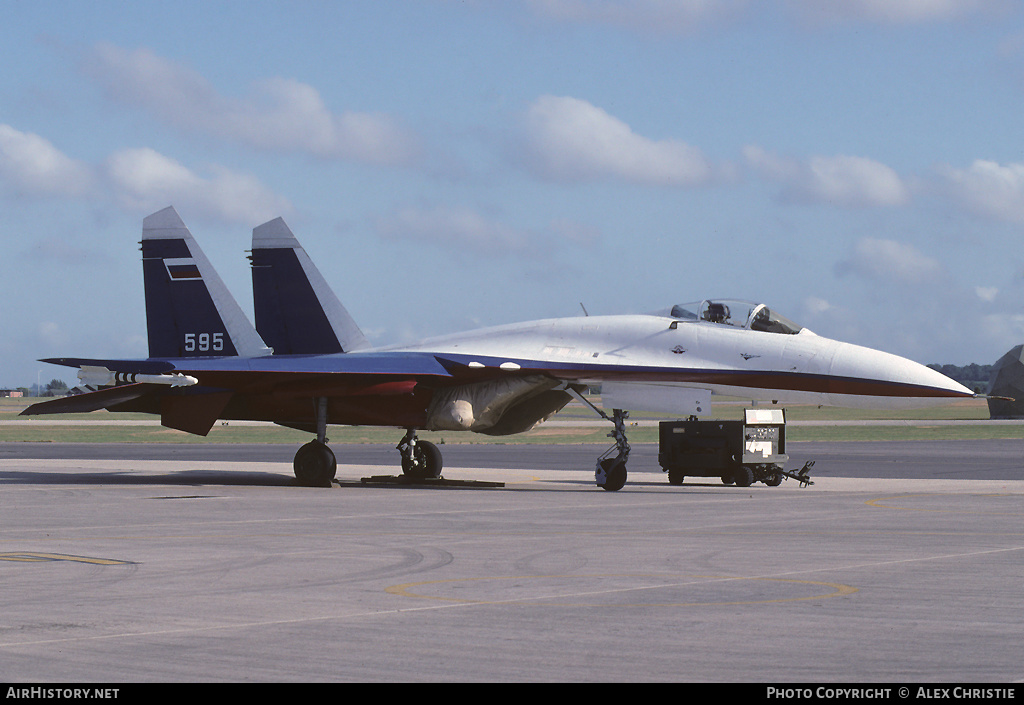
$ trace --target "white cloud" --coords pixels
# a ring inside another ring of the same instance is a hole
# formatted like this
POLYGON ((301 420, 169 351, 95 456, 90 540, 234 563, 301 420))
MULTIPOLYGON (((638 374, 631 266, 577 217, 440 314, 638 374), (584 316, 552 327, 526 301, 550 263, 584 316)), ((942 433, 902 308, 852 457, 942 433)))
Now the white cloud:
POLYGON ((113 154, 99 167, 90 166, 64 155, 42 136, 18 131, 8 125, 0 124, 0 193, 6 190, 21 196, 90 197, 111 200, 133 211, 150 212, 172 203, 183 206, 187 204, 194 211, 217 219, 248 224, 269 219, 290 211, 291 207, 287 200, 275 194, 255 177, 214 164, 207 167, 202 175, 172 159, 148 148, 122 150, 113 154))
POLYGON ((940 167, 939 171, 946 192, 965 207, 974 212, 987 217, 1012 223, 1024 224, 1024 164, 1014 163, 1003 165, 988 160, 975 160, 968 169, 959 169, 949 166, 940 167))
POLYGON ((803 161, 771 154, 757 146, 747 146, 743 151, 747 163, 766 178, 781 184, 781 197, 787 201, 822 203, 851 207, 864 206, 898 206, 906 204, 910 199, 910 189, 893 169, 879 162, 863 157, 839 155, 829 157, 815 156, 803 161))
POLYGON ((467 250, 479 253, 522 253, 534 239, 533 233, 501 224, 469 208, 459 207, 439 207, 428 209, 409 207, 401 210, 395 215, 378 219, 376 229, 379 235, 388 239, 400 239, 424 241, 433 244, 467 250))
POLYGON ((202 75, 142 48, 131 51, 106 43, 95 46, 86 63, 86 72, 101 84, 112 98, 144 109, 177 127, 201 132, 268 150, 295 151, 325 158, 353 160, 367 163, 392 165, 409 163, 419 155, 417 140, 388 115, 349 111, 334 114, 314 87, 291 79, 271 78, 256 83, 250 95, 244 98, 223 97, 202 75))
POLYGON ((125 207, 142 212, 151 212, 172 203, 215 218, 233 222, 258 223, 290 211, 290 204, 284 199, 275 195, 254 177, 229 170, 219 165, 210 165, 208 175, 200 175, 174 160, 148 148, 121 150, 113 155, 105 163, 105 172, 115 198, 125 207))
POLYGON ((812 315, 818 315, 826 312, 833 308, 832 304, 826 300, 818 297, 809 296, 803 302, 805 312, 806 311, 812 315))
POLYGON ((975 288, 975 294, 982 300, 990 303, 996 300, 1000 290, 996 287, 985 287, 979 286, 975 288))
POLYGON ((800 17, 814 21, 854 21, 893 25, 951 21, 971 16, 1005 11, 1013 5, 1007 0, 826 0, 788 0, 789 7, 800 17))
MULTIPOLYGON (((773 13, 775 3, 753 2, 749 0, 527 0, 527 4, 537 15, 561 21, 583 24, 597 24, 654 34, 689 34, 705 27, 747 20, 770 4, 773 13)), ((950 22, 977 16, 994 17, 1014 10, 1016 0, 785 0, 779 4, 797 22, 814 25, 848 22, 857 22, 882 25, 907 25, 934 22, 950 22)))
POLYGON ((524 136, 529 168, 547 178, 572 181, 615 179, 644 184, 690 186, 708 183, 715 175, 710 163, 698 149, 678 140, 654 140, 635 134, 627 124, 584 100, 546 95, 534 102, 526 115, 524 136))
POLYGON ((585 247, 593 246, 603 239, 603 233, 597 228, 583 224, 568 218, 556 218, 549 224, 549 228, 556 238, 585 247))
POLYGON ((55 321, 39 321, 36 330, 36 337, 40 344, 48 349, 57 349, 63 346, 67 343, 67 335, 63 328, 55 321))
POLYGON ((737 15, 750 4, 750 0, 529 0, 528 4, 540 15, 564 21, 601 24, 661 33, 686 33, 706 24, 737 15))
MULTIPOLYGON (((974 325, 973 334, 976 340, 984 341, 989 349, 997 350, 1000 356, 1013 349, 1024 340, 1024 314, 1019 313, 1016 309, 980 315, 974 325)), ((998 358, 986 360, 979 360, 979 362, 994 363, 998 358)))
POLYGON ((565 219, 555 219, 546 230, 535 230, 508 225, 468 207, 442 207, 429 208, 407 207, 393 215, 379 218, 375 224, 376 231, 382 238, 420 241, 458 251, 466 251, 489 256, 502 256, 506 255, 527 256, 533 253, 550 251, 551 247, 566 244, 573 246, 590 246, 601 234, 590 227, 565 219))
POLYGON ((51 143, 39 135, 21 132, 6 124, 0 124, 0 181, 10 190, 20 195, 37 196, 77 196, 85 194, 91 187, 93 177, 88 167, 64 154, 51 143))
POLYGON ((867 237, 858 241, 849 256, 836 265, 836 271, 838 275, 853 274, 877 282, 916 285, 941 282, 945 277, 945 270, 938 261, 909 245, 890 240, 867 237))
POLYGON ((55 265, 62 268, 80 266, 110 265, 111 261, 107 253, 89 246, 81 246, 79 239, 73 234, 40 237, 29 243, 30 247, 24 251, 25 256, 46 266, 55 265))

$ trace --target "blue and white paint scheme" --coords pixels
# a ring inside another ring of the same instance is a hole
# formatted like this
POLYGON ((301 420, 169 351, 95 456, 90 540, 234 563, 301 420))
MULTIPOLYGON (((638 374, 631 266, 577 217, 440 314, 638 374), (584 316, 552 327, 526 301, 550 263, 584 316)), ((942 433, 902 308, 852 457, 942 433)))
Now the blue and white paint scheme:
POLYGON ((165 426, 205 435, 218 419, 264 420, 316 433, 317 439, 300 448, 293 464, 300 483, 320 486, 334 479, 337 459, 326 443, 327 424, 390 426, 407 430, 399 446, 405 474, 437 477, 443 463, 437 447, 416 437, 417 430, 461 430, 503 436, 526 431, 567 405, 590 385, 602 385, 600 413, 615 425, 616 455, 598 460, 598 484, 609 491, 623 487, 628 450, 624 421, 630 411, 653 411, 677 416, 708 415, 714 395, 729 395, 758 402, 799 403, 866 408, 912 408, 975 396, 972 391, 924 365, 887 353, 818 336, 761 304, 714 298, 642 315, 588 316, 529 321, 433 338, 409 345, 373 348, 281 218, 255 228, 251 250, 256 326, 246 318, 172 206, 144 219, 142 247, 150 357, 142 360, 49 359, 44 361, 78 368, 86 393, 33 405, 25 415, 102 409, 157 413, 165 426))

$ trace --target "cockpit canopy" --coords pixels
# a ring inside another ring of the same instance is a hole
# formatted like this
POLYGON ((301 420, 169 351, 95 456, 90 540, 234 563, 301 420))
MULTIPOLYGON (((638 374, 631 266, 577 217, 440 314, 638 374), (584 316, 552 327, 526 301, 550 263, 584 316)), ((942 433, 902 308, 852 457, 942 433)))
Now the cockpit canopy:
POLYGON ((758 331, 786 334, 797 334, 804 328, 771 310, 766 305, 744 301, 723 299, 713 299, 694 303, 680 304, 673 306, 668 313, 670 317, 685 321, 701 321, 758 331))

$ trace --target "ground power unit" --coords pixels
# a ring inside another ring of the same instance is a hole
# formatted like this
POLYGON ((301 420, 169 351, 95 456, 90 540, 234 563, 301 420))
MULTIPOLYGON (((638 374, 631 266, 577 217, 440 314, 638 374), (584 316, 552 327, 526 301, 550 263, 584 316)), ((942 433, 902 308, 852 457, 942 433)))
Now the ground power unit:
POLYGON ((659 463, 668 476, 670 484, 682 485, 686 477, 719 477, 724 484, 746 487, 758 482, 777 487, 786 476, 798 480, 803 485, 811 484, 808 474, 813 461, 809 461, 799 472, 787 472, 782 465, 790 458, 786 453, 786 432, 785 409, 768 409, 745 409, 743 420, 700 420, 694 417, 687 420, 660 422, 659 427, 659 463))

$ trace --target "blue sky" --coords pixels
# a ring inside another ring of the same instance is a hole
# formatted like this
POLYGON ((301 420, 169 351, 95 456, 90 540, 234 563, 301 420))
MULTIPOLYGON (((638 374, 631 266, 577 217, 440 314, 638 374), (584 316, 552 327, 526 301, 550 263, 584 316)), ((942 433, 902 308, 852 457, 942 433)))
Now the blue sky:
POLYGON ((0 388, 75 376, 35 360, 51 356, 143 357, 147 355, 139 243, 143 216, 173 204, 242 306, 252 314, 251 279, 246 255, 253 227, 282 215, 373 343, 384 345, 486 325, 579 314, 644 312, 714 296, 760 300, 818 333, 932 363, 991 363, 1024 337, 1024 7, 1015 0, 447 0, 348 2, 0 2, 0 262, 0 388))

